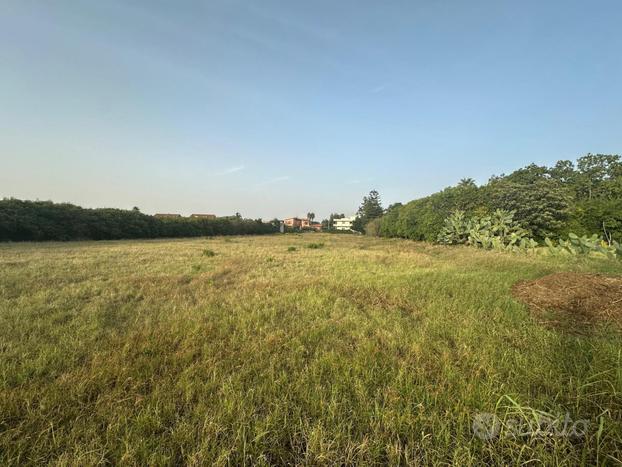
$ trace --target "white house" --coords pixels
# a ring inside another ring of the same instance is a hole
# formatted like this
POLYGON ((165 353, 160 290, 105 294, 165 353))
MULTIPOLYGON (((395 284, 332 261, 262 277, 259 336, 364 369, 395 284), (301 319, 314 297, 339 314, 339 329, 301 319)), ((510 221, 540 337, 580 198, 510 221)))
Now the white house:
POLYGON ((351 230, 356 217, 352 216, 353 217, 349 217, 338 219, 333 219, 333 226, 335 230, 351 230))

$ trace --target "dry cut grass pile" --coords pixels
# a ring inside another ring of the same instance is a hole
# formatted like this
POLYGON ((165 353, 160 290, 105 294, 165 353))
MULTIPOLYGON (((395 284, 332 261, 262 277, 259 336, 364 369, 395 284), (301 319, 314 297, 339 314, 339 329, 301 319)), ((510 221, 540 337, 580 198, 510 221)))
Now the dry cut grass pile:
POLYGON ((562 272, 548 275, 535 280, 518 282, 512 289, 515 297, 528 304, 537 319, 549 325, 578 330, 588 327, 592 327, 605 323, 611 323, 622 329, 622 278, 600 274, 591 274, 571 272, 562 272))

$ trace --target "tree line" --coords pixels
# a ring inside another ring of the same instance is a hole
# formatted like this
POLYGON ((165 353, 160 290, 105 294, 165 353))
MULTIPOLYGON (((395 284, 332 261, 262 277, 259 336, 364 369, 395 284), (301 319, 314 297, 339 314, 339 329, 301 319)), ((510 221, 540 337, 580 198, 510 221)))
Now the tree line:
POLYGON ((131 239, 142 238, 187 237, 222 235, 266 234, 278 232, 279 228, 278 221, 264 222, 260 219, 244 219, 239 215, 214 219, 176 218, 159 218, 142 213, 138 208, 127 210, 106 208, 96 209, 89 209, 66 203, 54 203, 50 201, 29 201, 10 198, 0 199, 0 241, 99 240, 131 239))
POLYGON ((567 238, 572 233, 580 236, 597 234, 604 239, 622 241, 622 161, 619 155, 588 154, 575 161, 561 160, 551 167, 533 164, 515 171, 508 175, 493 176, 487 183, 479 186, 470 178, 463 179, 458 184, 426 197, 414 200, 405 204, 397 203, 378 214, 379 197, 375 191, 365 198, 359 210, 360 224, 364 225, 367 233, 383 236, 407 238, 417 240, 436 241, 446 219, 455 211, 462 211, 468 216, 486 216, 499 209, 513 212, 515 220, 536 240, 567 238))

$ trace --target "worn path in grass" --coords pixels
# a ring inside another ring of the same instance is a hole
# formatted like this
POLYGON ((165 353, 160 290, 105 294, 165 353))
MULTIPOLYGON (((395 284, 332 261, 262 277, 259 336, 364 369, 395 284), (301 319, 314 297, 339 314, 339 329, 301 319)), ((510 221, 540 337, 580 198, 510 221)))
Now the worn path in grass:
POLYGON ((117 464, 378 464, 519 464, 532 460, 548 464, 611 463, 622 458, 622 395, 621 338, 618 332, 604 327, 579 337, 540 325, 510 293, 513 283, 561 271, 622 274, 622 266, 610 261, 540 258, 345 235, 306 234, 296 235, 153 241, 92 242, 0 245, 0 464, 117 464), (503 436, 489 443, 473 435, 472 419, 479 412, 493 413, 509 422, 529 418, 532 409, 591 422, 583 439, 503 436))

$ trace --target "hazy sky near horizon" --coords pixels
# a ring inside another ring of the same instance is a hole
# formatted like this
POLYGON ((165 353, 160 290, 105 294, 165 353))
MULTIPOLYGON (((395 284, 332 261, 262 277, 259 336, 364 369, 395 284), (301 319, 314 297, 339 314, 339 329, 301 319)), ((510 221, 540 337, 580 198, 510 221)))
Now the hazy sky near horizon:
POLYGON ((139 207, 145 212, 201 212, 271 218, 315 212, 320 219, 332 212, 353 213, 366 191, 379 189, 385 203, 407 201, 437 191, 467 176, 484 183, 492 174, 506 173, 533 162, 547 164, 588 153, 622 153, 622 3, 618 0, 488 1, 254 0, 165 1, 159 0, 55 1, 5 0, 0 3, 0 197, 67 201, 89 207, 139 207))

